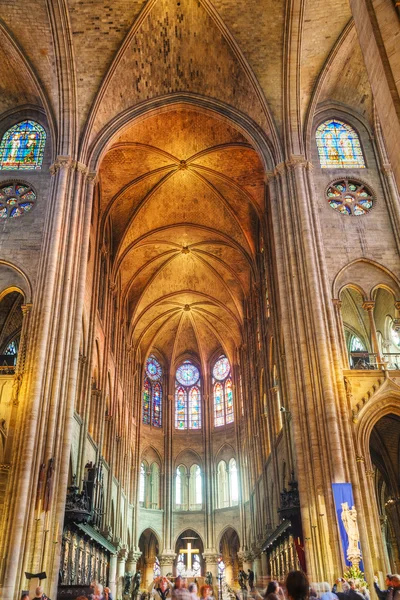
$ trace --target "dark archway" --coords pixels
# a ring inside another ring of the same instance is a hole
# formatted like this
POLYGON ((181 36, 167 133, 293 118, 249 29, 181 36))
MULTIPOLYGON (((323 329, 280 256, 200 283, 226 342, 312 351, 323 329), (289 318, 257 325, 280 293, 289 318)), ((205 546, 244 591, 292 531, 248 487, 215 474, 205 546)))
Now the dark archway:
POLYGON ((393 414, 388 414, 380 419, 372 429, 370 440, 370 450, 372 462, 375 468, 374 485, 386 557, 390 565, 391 572, 398 572, 400 563, 400 416, 393 414))
POLYGON ((238 555, 240 544, 238 533, 234 528, 228 527, 224 532, 220 540, 219 549, 225 569, 225 578, 228 585, 231 586, 237 581, 239 568, 238 555))
POLYGON ((142 578, 142 589, 148 589, 152 584, 154 576, 154 565, 159 553, 159 541, 155 532, 149 528, 143 531, 139 539, 139 548, 142 553, 137 565, 137 570, 141 572, 142 578))
POLYGON ((204 546, 201 538, 198 533, 191 529, 187 529, 178 536, 175 547, 175 551, 177 556, 174 567, 174 576, 181 575, 189 579, 200 577, 205 575, 205 567, 203 558, 204 546))

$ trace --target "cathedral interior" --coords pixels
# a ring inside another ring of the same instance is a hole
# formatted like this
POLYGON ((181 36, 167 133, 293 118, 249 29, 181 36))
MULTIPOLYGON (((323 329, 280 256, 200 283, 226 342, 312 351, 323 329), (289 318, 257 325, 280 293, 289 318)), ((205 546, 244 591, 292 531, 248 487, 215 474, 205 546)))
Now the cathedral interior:
POLYGON ((311 581, 335 581, 350 566, 362 566, 367 582, 400 569, 400 5, 392 0, 2 0, 0 8, 0 598, 18 600, 25 589, 33 596, 38 573, 46 573, 42 584, 49 598, 72 598, 96 580, 111 589, 114 600, 129 600, 131 576, 141 572, 140 590, 149 591, 157 574, 224 583, 223 595, 238 588, 239 570, 252 571, 260 589, 271 579, 282 581, 291 569, 303 569, 311 581))

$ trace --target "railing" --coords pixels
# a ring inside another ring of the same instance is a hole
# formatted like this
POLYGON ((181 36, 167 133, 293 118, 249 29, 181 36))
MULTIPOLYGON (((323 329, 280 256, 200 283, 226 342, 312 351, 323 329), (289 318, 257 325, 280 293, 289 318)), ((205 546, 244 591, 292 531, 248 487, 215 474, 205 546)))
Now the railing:
POLYGON ((350 352, 349 358, 350 360, 350 368, 357 370, 375 370, 379 368, 377 360, 377 355, 373 353, 363 352, 350 352))
POLYGON ((15 370, 17 359, 16 361, 17 357, 16 355, 0 355, 0 375, 13 375, 15 374, 15 370))
POLYGON ((365 352, 351 352, 349 356, 350 364, 350 368, 356 370, 375 370, 379 369, 384 370, 400 370, 400 353, 382 353, 382 362, 378 362, 377 354, 365 352))

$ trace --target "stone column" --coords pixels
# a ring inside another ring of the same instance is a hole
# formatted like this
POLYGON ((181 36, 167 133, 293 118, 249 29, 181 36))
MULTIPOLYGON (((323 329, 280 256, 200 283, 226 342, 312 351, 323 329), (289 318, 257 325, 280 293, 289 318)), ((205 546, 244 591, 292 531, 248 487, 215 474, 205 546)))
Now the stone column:
POLYGON ((396 38, 399 34, 399 21, 392 2, 375 2, 371 0, 349 0, 359 41, 375 102, 376 109, 382 129, 389 159, 395 175, 398 187, 400 188, 400 154, 398 150, 398 141, 400 137, 400 111, 399 90, 396 85, 399 81, 399 66, 392 49, 395 48, 396 38))
POLYGON ((121 600, 123 592, 124 586, 125 566, 127 558, 127 553, 126 549, 122 549, 118 554, 117 563, 117 575, 116 596, 117 600, 121 600))
POLYGON ((380 351, 377 334, 376 326, 373 313, 375 305, 375 301, 367 301, 362 304, 362 308, 367 311, 369 320, 371 335, 371 344, 374 354, 376 354, 376 362, 378 368, 382 368, 383 363, 380 351))
POLYGON ((232 586, 234 582, 233 560, 227 560, 225 563, 225 577, 226 583, 230 586, 232 586))
POLYGON ((109 585, 111 592, 113 598, 116 598, 117 589, 116 587, 117 565, 117 555, 113 554, 110 559, 109 576, 109 585))
POLYGON ((240 551, 238 554, 239 558, 243 563, 243 569, 246 573, 247 574, 248 569, 252 569, 253 563, 253 553, 250 551, 240 551))
POLYGON ((161 570, 161 576, 165 576, 169 573, 173 573, 174 563, 176 556, 176 554, 171 552, 172 553, 164 553, 158 557, 159 559, 161 570))
POLYGON ((262 552, 261 555, 261 570, 263 578, 268 577, 268 560, 266 552, 262 552))
POLYGON ((213 582, 217 582, 218 572, 218 565, 220 557, 220 554, 215 552, 206 550, 203 554, 203 557, 206 562, 206 571, 210 571, 213 577, 213 582))
POLYGON ((126 571, 129 572, 136 573, 137 569, 137 563, 142 553, 139 551, 130 551, 127 558, 126 571))
POLYGON ((262 571, 261 564, 261 554, 259 551, 255 552, 254 551, 253 557, 254 555, 253 562, 253 570, 255 574, 255 584, 261 584, 262 571))

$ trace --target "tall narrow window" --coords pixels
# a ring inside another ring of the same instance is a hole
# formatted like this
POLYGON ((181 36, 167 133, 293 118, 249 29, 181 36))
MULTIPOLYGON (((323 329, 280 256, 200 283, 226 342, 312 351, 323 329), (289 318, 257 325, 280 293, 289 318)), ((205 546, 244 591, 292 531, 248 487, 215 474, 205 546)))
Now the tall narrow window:
POLYGON ((189 429, 196 430, 201 428, 201 398, 200 373, 196 366, 189 361, 185 361, 176 371, 175 392, 175 428, 182 430, 189 429))
POLYGON ((224 508, 229 506, 229 494, 228 485, 227 466, 225 461, 221 460, 218 465, 217 471, 218 475, 217 489, 218 495, 218 508, 224 508))
POLYGON ((154 462, 151 466, 151 490, 150 494, 151 496, 151 503, 150 507, 153 509, 159 509, 159 490, 160 470, 158 464, 154 462))
POLYGON ((231 505, 237 505, 239 498, 238 477, 236 461, 233 457, 229 463, 229 477, 230 497, 231 505))
POLYGON ((46 133, 43 127, 35 121, 29 120, 25 120, 15 125, 6 131, 2 138, 0 145, 0 169, 7 170, 37 170, 41 168, 46 140, 46 133))
POLYGON ((316 140, 318 149, 321 168, 365 168, 365 163, 358 135, 354 129, 349 125, 341 121, 335 119, 331 119, 324 122, 317 128, 316 135, 316 140))
POLYGON ((191 466, 189 474, 189 510, 201 510, 202 504, 202 480, 201 469, 199 465, 195 464, 191 466))
POLYGON ((161 381, 162 375, 162 369, 160 364, 154 356, 150 355, 146 362, 143 389, 143 403, 142 418, 143 424, 150 425, 161 428, 162 424, 162 397, 163 393, 161 381))
POLYGON ((144 506, 145 502, 146 486, 146 468, 144 463, 141 463, 140 469, 139 488, 139 501, 140 505, 144 506))
POLYGON ((176 507, 179 510, 188 510, 188 474, 185 465, 180 465, 176 471, 176 485, 175 489, 176 507))
POLYGON ((212 378, 214 389, 214 426, 217 427, 223 426, 234 422, 233 386, 231 375, 231 369, 230 364, 226 356, 221 356, 215 363, 212 374, 214 378, 212 378))

